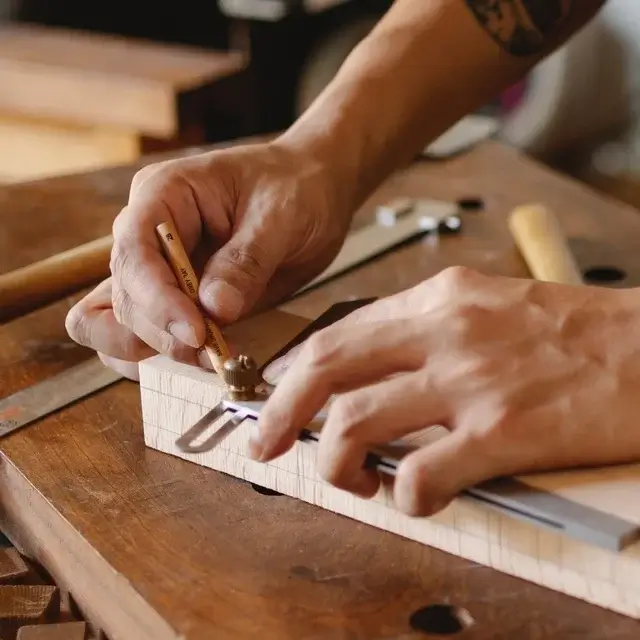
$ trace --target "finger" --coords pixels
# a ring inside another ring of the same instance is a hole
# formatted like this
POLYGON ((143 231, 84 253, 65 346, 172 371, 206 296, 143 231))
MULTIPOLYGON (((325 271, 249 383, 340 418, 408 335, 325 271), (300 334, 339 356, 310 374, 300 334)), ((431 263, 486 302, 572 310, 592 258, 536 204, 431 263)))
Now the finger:
MULTIPOLYGON (((197 354, 198 362, 201 368, 215 372, 216 370, 214 365, 210 357, 204 348, 198 351, 197 354)), ((226 344, 229 350, 230 357, 234 358, 239 356, 241 352, 236 344, 228 340, 227 339, 226 344)))
POLYGON ((263 294, 269 281, 284 258, 286 248, 275 229, 256 228, 248 223, 236 232, 211 258, 204 270, 200 285, 200 299, 205 310, 215 318, 225 323, 232 323, 253 307, 263 294))
POLYGON ((339 329, 331 327, 314 334, 307 342, 288 373, 280 382, 262 410, 252 446, 253 455, 261 460, 267 460, 283 453, 291 447, 301 431, 327 402, 332 394, 347 391, 377 381, 382 378, 397 373, 415 370, 421 366, 424 360, 420 345, 417 323, 413 319, 394 322, 372 323, 356 329, 347 327, 339 329))
MULTIPOLYGON (((425 314, 434 311, 440 306, 444 291, 441 279, 432 281, 426 281, 412 288, 382 299, 373 302, 354 311, 331 326, 338 328, 354 327, 373 322, 382 322, 414 317, 418 313, 425 314)), ((301 344, 291 351, 270 363, 263 373, 265 380, 272 384, 277 384, 293 363, 300 352, 301 344)))
MULTIPOLYGON (((134 193, 129 203, 116 219, 113 226, 114 241, 110 265, 115 284, 125 291, 138 308, 143 309, 147 319, 159 329, 173 335, 179 340, 193 347, 202 346, 205 336, 204 324, 196 305, 181 290, 171 267, 163 254, 156 233, 156 228, 159 224, 172 220, 171 211, 165 201, 172 199, 172 192, 185 190, 175 183, 165 187, 161 183, 154 198, 150 198, 146 191, 134 193)), ((193 232, 189 233, 189 227, 201 228, 200 218, 189 220, 197 215, 196 204, 183 203, 184 214, 174 220, 187 253, 191 252, 197 240, 193 232)), ((144 185, 149 189, 152 182, 150 178, 144 185)))
POLYGON ((263 371, 263 377, 266 382, 272 385, 277 385, 285 374, 293 364, 300 353, 305 343, 303 342, 289 350, 286 354, 272 361, 263 371))
POLYGON ((132 362, 136 362, 155 354, 154 350, 126 327, 120 324, 116 319, 111 306, 111 289, 112 279, 108 278, 70 309, 65 320, 65 327, 70 337, 77 343, 109 356, 132 362))
POLYGON ((450 434, 414 451, 404 458, 398 468, 394 484, 394 501, 398 509, 408 515, 416 517, 426 517, 443 509, 462 491, 495 475, 493 457, 482 441, 474 438, 467 429, 454 429, 450 434))
POLYGON ((102 362, 108 367, 124 376, 124 377, 137 382, 139 381, 139 371, 137 362, 130 362, 111 357, 99 352, 96 354, 102 362))
POLYGON ((448 419, 448 408, 443 398, 431 385, 425 371, 419 371, 400 375, 391 379, 353 391, 338 397, 331 407, 320 436, 317 463, 317 469, 323 479, 339 488, 370 498, 378 491, 380 479, 377 471, 363 468, 368 453, 425 427, 445 424, 448 419))
POLYGON ((113 314, 118 323, 128 329, 136 335, 155 352, 163 354, 177 361, 189 363, 195 363, 198 358, 198 349, 188 345, 166 331, 161 330, 147 318, 129 296, 125 289, 114 285, 112 294, 113 298, 113 314))

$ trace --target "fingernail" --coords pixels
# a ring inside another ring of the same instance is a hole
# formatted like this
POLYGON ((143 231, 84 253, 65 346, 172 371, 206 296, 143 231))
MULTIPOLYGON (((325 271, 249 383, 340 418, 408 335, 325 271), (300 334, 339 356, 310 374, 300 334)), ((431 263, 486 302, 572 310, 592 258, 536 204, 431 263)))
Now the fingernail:
POLYGON ((252 434, 249 440, 249 454, 251 458, 257 461, 261 461, 264 451, 264 445, 260 439, 259 434, 252 434))
POLYGON ((168 328, 170 333, 178 340, 195 348, 197 348, 201 345, 198 344, 197 337, 194 327, 185 322, 179 321, 175 321, 170 324, 168 328))
POLYGON ((203 296, 205 305, 210 312, 224 321, 229 322, 235 321, 240 314, 244 305, 244 296, 237 288, 221 280, 215 280, 206 286, 203 296))
POLYGON ((275 360, 267 366, 263 372, 263 377, 268 384, 277 385, 284 375, 294 362, 300 350, 301 346, 300 344, 292 349, 283 356, 275 360))
POLYGON ((198 362, 201 367, 208 370, 213 370, 213 365, 205 349, 198 350, 197 356, 198 362))
POLYGON ((286 362, 285 357, 281 357, 269 364, 263 372, 263 377, 266 382, 272 385, 277 385, 280 380, 288 368, 286 362))

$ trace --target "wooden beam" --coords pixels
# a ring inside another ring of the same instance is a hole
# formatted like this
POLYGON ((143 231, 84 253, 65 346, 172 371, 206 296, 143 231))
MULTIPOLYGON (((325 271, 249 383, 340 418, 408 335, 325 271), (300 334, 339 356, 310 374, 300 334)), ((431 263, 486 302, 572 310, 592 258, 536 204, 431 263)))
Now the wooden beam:
POLYGON ((246 64, 245 55, 239 52, 213 51, 179 45, 141 41, 117 36, 89 33, 59 28, 12 24, 0 28, 0 112, 6 115, 50 119, 78 126, 100 126, 125 132, 135 132, 158 138, 171 138, 179 133, 178 97, 240 72, 246 64))

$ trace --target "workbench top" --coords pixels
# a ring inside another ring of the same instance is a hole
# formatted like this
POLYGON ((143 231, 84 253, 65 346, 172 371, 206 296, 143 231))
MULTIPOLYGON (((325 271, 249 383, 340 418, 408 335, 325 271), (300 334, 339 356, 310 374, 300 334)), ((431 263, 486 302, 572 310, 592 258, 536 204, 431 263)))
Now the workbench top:
MULTIPOLYGON (((465 608, 476 623, 454 638, 474 639, 608 640, 640 637, 640 623, 439 551, 431 549, 284 496, 266 495, 244 482, 145 448, 143 443, 139 392, 136 383, 124 381, 0 441, 0 522, 12 541, 43 564, 59 583, 68 587, 87 616, 103 627, 112 640, 200 640, 211 638, 416 640, 427 636, 411 629, 410 615, 426 605, 447 604, 465 608)), ((636 286, 640 280, 640 213, 600 196, 492 141, 447 162, 418 162, 389 180, 364 206, 357 220, 370 219, 374 205, 400 195, 444 199, 481 198, 484 208, 464 213, 462 234, 412 243, 287 304, 284 309, 310 317, 323 312, 330 304, 353 297, 382 296, 406 288, 448 266, 460 263, 489 273, 528 276, 504 221, 511 208, 528 201, 542 201, 558 214, 580 266, 616 286, 636 286), (617 268, 628 276, 612 283, 617 268)), ((112 219, 125 203, 134 167, 11 186, 0 190, 0 274, 110 232, 112 219)), ((0 327, 0 396, 8 395, 88 357, 89 353, 66 337, 63 320, 73 300, 66 300, 0 327)))

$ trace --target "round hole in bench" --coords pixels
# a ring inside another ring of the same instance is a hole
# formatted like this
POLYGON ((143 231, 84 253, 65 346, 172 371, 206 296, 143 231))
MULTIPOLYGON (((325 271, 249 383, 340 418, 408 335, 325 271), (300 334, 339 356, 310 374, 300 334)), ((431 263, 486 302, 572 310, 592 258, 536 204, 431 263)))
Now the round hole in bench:
POLYGON ((434 635, 454 635, 459 633, 470 627, 474 622, 469 612, 464 609, 454 605, 444 604, 434 604, 419 609, 410 616, 410 626, 416 631, 434 635))
POLYGON ((597 283, 611 283, 618 282, 625 279, 627 275, 623 270, 613 266, 596 266, 586 270, 583 275, 588 282, 597 283))
POLYGON ((276 491, 262 486, 255 483, 250 483, 253 490, 263 495, 272 496, 280 496, 284 494, 276 491))
POLYGON ((480 198, 472 197, 468 197, 457 200, 458 207, 463 211, 468 212, 472 212, 479 211, 484 209, 484 201, 480 198))

